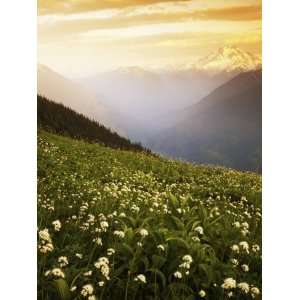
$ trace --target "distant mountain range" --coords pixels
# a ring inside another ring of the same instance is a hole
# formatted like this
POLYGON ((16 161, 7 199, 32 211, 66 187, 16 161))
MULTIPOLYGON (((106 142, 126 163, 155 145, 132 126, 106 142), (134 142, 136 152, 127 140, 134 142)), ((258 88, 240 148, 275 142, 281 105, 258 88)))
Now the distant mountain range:
POLYGON ((153 150, 166 155, 200 163, 219 164, 243 170, 261 171, 261 136, 262 114, 261 69, 240 74, 214 91, 196 104, 182 111, 177 117, 177 123, 170 128, 161 132, 148 141, 147 146, 153 150))
POLYGON ((135 66, 116 69, 114 71, 99 73, 89 77, 70 80, 44 66, 38 66, 38 93, 66 106, 95 120, 135 142, 140 142, 147 147, 162 154, 195 162, 225 165, 236 169, 261 171, 261 58, 234 47, 224 47, 195 62, 176 69, 162 70, 147 70, 135 66))

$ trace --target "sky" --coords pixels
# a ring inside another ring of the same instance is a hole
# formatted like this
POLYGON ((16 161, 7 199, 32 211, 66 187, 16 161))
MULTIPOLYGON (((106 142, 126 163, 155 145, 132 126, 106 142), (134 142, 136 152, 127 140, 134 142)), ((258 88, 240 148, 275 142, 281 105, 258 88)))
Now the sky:
POLYGON ((105 71, 128 66, 137 66, 151 69, 177 67, 192 63, 224 46, 234 46, 257 55, 261 55, 261 0, 163 0, 38 0, 38 62, 47 66, 69 77, 82 77, 105 71))

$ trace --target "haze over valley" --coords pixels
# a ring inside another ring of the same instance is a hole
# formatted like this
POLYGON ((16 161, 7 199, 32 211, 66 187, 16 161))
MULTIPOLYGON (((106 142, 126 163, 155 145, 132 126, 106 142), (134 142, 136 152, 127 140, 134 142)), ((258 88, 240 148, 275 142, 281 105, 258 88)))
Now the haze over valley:
POLYGON ((260 59, 235 47, 225 47, 219 49, 207 57, 200 59, 196 62, 174 69, 147 70, 136 66, 121 68, 107 72, 100 72, 90 77, 67 79, 49 68, 40 65, 38 69, 38 93, 67 106, 93 119, 135 142, 140 142, 145 146, 158 153, 171 157, 199 163, 219 164, 244 170, 261 171, 260 153, 261 145, 261 82, 260 59))

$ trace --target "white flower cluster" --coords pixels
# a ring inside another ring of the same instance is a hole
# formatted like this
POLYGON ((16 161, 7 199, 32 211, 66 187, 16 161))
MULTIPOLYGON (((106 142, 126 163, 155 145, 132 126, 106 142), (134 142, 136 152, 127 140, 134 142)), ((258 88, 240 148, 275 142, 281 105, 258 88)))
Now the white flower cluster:
POLYGON ((51 252, 55 249, 54 248, 51 237, 49 233, 48 229, 44 229, 40 231, 39 230, 39 235, 40 243, 38 246, 40 252, 44 254, 49 253, 47 252, 51 252))
POLYGON ((147 236, 148 236, 149 233, 148 232, 146 229, 141 229, 139 232, 139 233, 142 237, 143 238, 147 236))
POLYGON ((164 246, 160 244, 160 245, 157 246, 157 250, 158 249, 162 251, 165 251, 165 247, 164 246))
POLYGON ((200 226, 197 227, 193 230, 199 234, 199 235, 203 235, 204 233, 204 231, 202 227, 200 226))
MULTIPOLYGON (((184 271, 186 275, 189 275, 189 272, 190 266, 193 261, 192 257, 189 255, 184 255, 182 258, 182 262, 179 266, 180 269, 182 269, 183 273, 184 271)), ((178 270, 174 273, 175 278, 181 279, 182 277, 182 272, 178 270)))
MULTIPOLYGON (((260 290, 257 287, 253 286, 251 288, 247 282, 241 282, 237 284, 235 279, 231 278, 226 278, 221 286, 223 289, 228 290, 234 289, 236 288, 240 289, 243 293, 248 294, 250 291, 252 298, 254 298, 260 294, 260 290)), ((230 297, 232 297, 233 293, 231 292, 227 295, 230 297)))
POLYGON ((100 270, 103 276, 108 280, 110 279, 109 274, 110 273, 109 262, 108 258, 104 257, 100 257, 94 264, 95 267, 100 270))
POLYGON ((182 277, 182 273, 179 271, 177 271, 173 274, 175 278, 181 279, 182 277))
POLYGON ((120 238, 124 238, 125 237, 125 233, 122 231, 115 230, 113 233, 114 235, 120 238))
POLYGON ((112 248, 108 248, 107 251, 107 255, 110 256, 114 254, 115 254, 115 250, 112 248))
POLYGON ((64 267, 68 265, 69 264, 68 260, 66 256, 62 256, 58 258, 58 262, 60 267, 64 267))
MULTIPOLYGON (((87 284, 83 286, 81 291, 81 295, 85 297, 88 297, 93 296, 94 290, 93 286, 91 284, 87 284)), ((91 298, 87 298, 90 300, 91 300, 91 298)))
POLYGON ((58 220, 56 220, 52 222, 53 227, 54 225, 54 230, 56 231, 60 231, 60 230, 62 226, 60 221, 58 220))
POLYGON ((232 278, 227 278, 223 281, 225 282, 221 285, 222 288, 228 290, 226 289, 231 289, 236 288, 236 280, 235 280, 232 278))
POLYGON ((143 283, 146 283, 146 277, 142 274, 137 275, 134 279, 134 281, 139 281, 143 283))
POLYGON ((46 277, 50 276, 51 275, 52 275, 57 278, 65 278, 65 275, 63 271, 59 268, 54 268, 54 269, 46 271, 45 274, 46 277))

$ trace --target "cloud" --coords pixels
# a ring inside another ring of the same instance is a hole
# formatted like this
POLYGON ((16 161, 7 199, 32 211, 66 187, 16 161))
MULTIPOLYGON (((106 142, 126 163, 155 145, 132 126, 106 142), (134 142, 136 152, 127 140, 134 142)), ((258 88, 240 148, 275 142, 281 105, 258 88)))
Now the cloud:
POLYGON ((79 13, 98 10, 118 8, 124 8, 132 6, 141 6, 155 4, 159 3, 176 2, 182 3, 186 2, 190 2, 192 0, 38 0, 38 12, 40 15, 47 14, 66 14, 79 13))
POLYGON ((203 9, 190 11, 151 13, 126 16, 121 16, 117 15, 106 19, 100 18, 89 18, 71 19, 65 20, 62 18, 55 22, 44 23, 39 26, 39 35, 59 35, 81 33, 96 30, 127 28, 155 24, 173 23, 197 21, 219 21, 242 22, 261 20, 261 6, 241 6, 237 7, 229 7, 217 9, 213 8, 209 9, 203 9))

